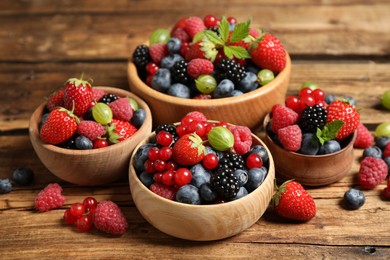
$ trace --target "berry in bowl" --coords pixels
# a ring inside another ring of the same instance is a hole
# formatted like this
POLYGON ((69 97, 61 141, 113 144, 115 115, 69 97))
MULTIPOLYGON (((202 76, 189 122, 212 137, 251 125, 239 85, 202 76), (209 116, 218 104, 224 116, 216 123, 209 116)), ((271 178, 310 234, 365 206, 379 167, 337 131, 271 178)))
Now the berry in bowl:
POLYGON ((274 191, 274 166, 272 157, 264 143, 246 127, 233 125, 221 122, 207 120, 204 114, 194 111, 185 115, 179 123, 159 125, 153 133, 137 146, 132 156, 129 169, 129 182, 133 201, 142 215, 148 222, 161 231, 172 236, 184 239, 204 241, 221 239, 235 235, 250 227, 260 218, 267 208, 274 191))
POLYGON ((277 178, 283 180, 294 179, 306 186, 324 186, 339 181, 350 171, 353 161, 353 146, 356 135, 356 130, 360 122, 360 116, 355 107, 347 100, 332 100, 328 105, 326 101, 324 92, 320 89, 301 88, 298 96, 290 96, 286 98, 285 104, 278 104, 273 107, 272 113, 267 116, 264 122, 264 127, 266 131, 265 141, 274 158, 277 178))
POLYGON ((54 93, 34 111, 30 119, 29 128, 29 133, 33 148, 44 165, 56 176, 71 183, 88 186, 106 184, 114 181, 126 175, 128 165, 132 151, 138 143, 151 133, 152 121, 150 109, 144 101, 132 93, 121 89, 109 87, 94 87, 87 81, 73 78, 68 80, 64 87, 54 93))
POLYGON ((168 122, 177 122, 188 113, 195 110, 201 112, 210 118, 216 118, 234 124, 247 126, 251 129, 261 126, 263 120, 274 104, 283 102, 288 86, 291 69, 291 59, 279 40, 274 35, 254 29, 249 20, 238 24, 235 19, 217 18, 213 16, 207 16, 203 19, 196 17, 190 17, 179 20, 170 31, 166 31, 163 38, 160 33, 153 33, 149 41, 149 45, 144 44, 136 46, 128 65, 128 74, 130 89, 145 100, 149 105, 153 114, 155 126, 168 122))

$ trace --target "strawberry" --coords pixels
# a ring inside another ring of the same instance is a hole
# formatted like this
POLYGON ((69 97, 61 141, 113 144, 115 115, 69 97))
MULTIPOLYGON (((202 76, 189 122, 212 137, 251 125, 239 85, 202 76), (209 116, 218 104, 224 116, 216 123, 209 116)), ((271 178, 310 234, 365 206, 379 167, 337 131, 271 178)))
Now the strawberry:
POLYGON ((212 62, 206 59, 203 59, 197 58, 190 61, 189 62, 187 68, 187 72, 191 77, 195 79, 199 77, 201 75, 211 74, 213 72, 214 68, 214 66, 212 62))
POLYGON ((283 148, 289 151, 296 152, 301 148, 302 138, 302 132, 300 128, 297 124, 287 126, 278 130, 277 134, 279 139, 283 146, 283 148))
POLYGON ((194 165, 198 163, 202 160, 205 155, 205 148, 202 139, 195 133, 190 134, 186 134, 179 138, 178 140, 174 145, 172 149, 172 157, 174 161, 181 165, 186 166, 194 165))
POLYGON ((149 48, 149 53, 152 59, 156 64, 160 64, 161 60, 166 56, 170 53, 169 52, 167 48, 165 43, 154 43, 156 44, 152 44, 149 48))
POLYGON ((110 109, 111 108, 113 115, 114 118, 124 121, 128 121, 132 118, 133 114, 133 109, 131 105, 130 100, 126 97, 122 97, 124 98, 119 98, 116 100, 110 103, 109 104, 110 109))
POLYGON ((197 58, 204 59, 208 59, 213 62, 218 53, 219 52, 215 49, 215 45, 211 42, 205 39, 196 42, 190 45, 188 51, 187 51, 185 56, 185 60, 190 61, 197 58))
POLYGON ((130 137, 136 133, 137 129, 136 127, 129 122, 116 119, 113 119, 107 131, 109 135, 109 140, 111 143, 115 143, 120 142, 130 137))
POLYGON ((185 26, 184 28, 186 32, 187 32, 191 39, 199 32, 205 29, 205 26, 203 21, 201 18, 194 16, 195 17, 190 17, 185 20, 185 26))
POLYGON ((277 133, 279 129, 283 128, 287 126, 292 125, 296 123, 298 119, 298 115, 295 111, 285 106, 276 104, 278 105, 273 106, 272 113, 271 130, 275 133, 277 133))
POLYGON ((312 218, 316 215, 316 206, 314 201, 310 194, 304 189, 300 183, 292 180, 290 180, 283 183, 283 184, 276 188, 276 193, 273 197, 271 203, 278 215, 288 219, 303 221, 306 221, 312 218))
POLYGON ((111 201, 101 201, 97 206, 95 210, 94 217, 94 225, 97 229, 105 232, 110 234, 119 235, 123 235, 126 231, 128 229, 128 225, 127 221, 125 217, 118 206, 118 205, 111 201))
POLYGON ((360 122, 360 116, 355 107, 354 107, 348 102, 338 100, 331 103, 327 106, 327 123, 331 122, 335 120, 340 120, 344 122, 344 124, 339 131, 336 137, 336 140, 341 140, 345 138, 354 132, 357 128, 360 122))
POLYGON ((103 136, 106 132, 106 128, 100 124, 94 121, 86 120, 84 120, 80 122, 77 128, 77 133, 86 137, 92 141, 94 141, 99 137, 103 136))
POLYGON ((366 128, 364 124, 360 123, 357 128, 357 133, 356 138, 354 142, 354 147, 357 148, 367 148, 373 145, 374 143, 374 137, 370 131, 366 128))
POLYGON ((268 33, 261 37, 256 40, 251 46, 249 50, 253 62, 258 66, 264 69, 268 69, 276 73, 280 72, 285 68, 286 64, 286 52, 283 46, 279 40, 274 36, 268 33))
POLYGON ((48 98, 46 106, 49 111, 51 111, 57 108, 58 107, 63 107, 64 105, 64 89, 60 89, 60 90, 53 92, 48 98))
POLYGON ((91 84, 87 81, 81 79, 72 78, 67 80, 65 84, 64 97, 64 107, 69 110, 72 110, 76 116, 80 116, 84 114, 91 107, 93 99, 93 95, 92 88, 91 84))
POLYGON ((58 108, 52 111, 51 111, 48 117, 42 127, 40 131, 40 137, 43 142, 49 144, 58 144, 62 143, 71 138, 76 131, 79 119, 73 114, 68 110, 64 108, 58 108))

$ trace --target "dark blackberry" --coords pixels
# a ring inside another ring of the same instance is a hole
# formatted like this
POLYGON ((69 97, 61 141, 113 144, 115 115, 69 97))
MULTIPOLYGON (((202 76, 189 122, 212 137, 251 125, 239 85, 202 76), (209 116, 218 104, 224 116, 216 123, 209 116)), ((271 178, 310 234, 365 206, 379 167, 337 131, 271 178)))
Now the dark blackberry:
POLYGON ((220 63, 216 66, 217 76, 217 81, 219 82, 224 79, 228 79, 232 81, 234 84, 238 84, 246 75, 246 73, 243 67, 233 60, 226 59, 222 59, 220 63))
POLYGON ((307 106, 302 112, 301 117, 298 122, 299 125, 303 133, 314 133, 318 130, 316 129, 318 128, 322 129, 326 123, 327 119, 327 110, 323 107, 317 104, 313 105, 315 106, 307 106))
POLYGON ((181 60, 177 62, 176 62, 171 69, 171 75, 173 84, 174 83, 181 83, 186 85, 191 82, 192 78, 188 75, 187 70, 188 62, 184 61, 186 60, 181 60))
POLYGON ((235 153, 224 153, 222 157, 219 161, 218 163, 217 170, 223 168, 229 168, 233 170, 234 171, 238 169, 245 169, 245 163, 242 157, 242 156, 239 155, 235 153))
POLYGON ((107 105, 112 102, 118 99, 118 96, 112 93, 109 93, 105 95, 98 101, 106 104, 107 104, 107 105))
POLYGON ((61 147, 67 149, 77 149, 76 145, 76 141, 75 141, 77 137, 77 134, 75 135, 68 140, 61 144, 58 145, 61 147))
POLYGON ((210 27, 206 29, 211 31, 215 32, 219 37, 219 32, 217 27, 210 27))
POLYGON ((230 168, 220 168, 211 175, 210 182, 211 188, 218 193, 221 198, 224 199, 231 200, 237 196, 237 192, 238 192, 240 188, 237 177, 233 174, 234 171, 230 168))
POLYGON ((151 59, 149 52, 149 47, 145 45, 141 45, 137 46, 133 53, 133 56, 132 56, 134 64, 138 67, 136 68, 144 69, 146 65, 151 59))
POLYGON ((173 139, 173 143, 175 143, 179 138, 178 134, 176 132, 176 126, 171 124, 162 124, 156 127, 155 131, 157 135, 160 131, 165 131, 171 134, 173 139))

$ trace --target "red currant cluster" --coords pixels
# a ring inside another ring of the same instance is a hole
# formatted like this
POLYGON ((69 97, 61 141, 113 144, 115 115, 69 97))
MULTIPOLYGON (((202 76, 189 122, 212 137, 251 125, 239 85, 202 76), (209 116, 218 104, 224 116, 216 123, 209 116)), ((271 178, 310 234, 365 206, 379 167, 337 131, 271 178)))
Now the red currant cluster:
POLYGON ((292 95, 287 97, 285 101, 285 105, 299 114, 307 107, 305 106, 313 106, 317 104, 323 107, 327 107, 327 103, 325 101, 325 95, 324 91, 318 88, 313 90, 313 89, 305 87, 301 89, 298 95, 299 96, 292 95))
POLYGON ((67 224, 74 225, 81 231, 87 231, 91 229, 93 224, 93 221, 94 213, 98 204, 96 199, 92 197, 86 197, 83 202, 84 203, 75 203, 71 205, 71 207, 64 212, 64 219, 67 224))

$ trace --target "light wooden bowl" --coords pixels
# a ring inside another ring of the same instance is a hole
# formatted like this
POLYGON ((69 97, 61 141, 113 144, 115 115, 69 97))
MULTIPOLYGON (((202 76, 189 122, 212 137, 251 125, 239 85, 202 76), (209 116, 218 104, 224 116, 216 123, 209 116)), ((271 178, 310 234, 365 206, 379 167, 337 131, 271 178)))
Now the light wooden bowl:
MULTIPOLYGON (((129 181, 132 197, 135 204, 142 216, 153 226, 163 232, 172 236, 188 240, 203 241, 217 240, 233 236, 245 230, 254 224, 263 214, 267 208, 274 192, 274 184, 275 172, 273 158, 269 152, 269 167, 267 176, 261 186, 244 197, 237 200, 221 204, 207 205, 191 205, 170 200, 160 197, 149 190, 139 179, 133 166, 134 156, 139 147, 155 137, 153 133, 136 147, 130 161, 129 170, 129 181)), ((254 144, 266 145, 256 136, 252 135, 254 144)))
POLYGON ((131 137, 119 143, 103 148, 88 150, 74 150, 62 148, 52 145, 43 143, 39 136, 38 125, 40 121, 45 107, 45 103, 43 103, 35 110, 30 119, 29 126, 29 133, 32 144, 35 151, 42 162, 54 175, 66 181, 74 184, 87 186, 108 184, 118 179, 123 176, 126 176, 131 154, 135 147, 151 133, 152 122, 152 118, 150 110, 146 103, 137 96, 127 91, 121 89, 109 87, 95 87, 110 93, 116 94, 120 96, 127 96, 135 99, 138 103, 140 108, 143 108, 146 112, 146 120, 137 132, 131 137))
MULTIPOLYGON (((266 132, 264 140, 272 154, 274 159, 276 172, 276 177, 279 181, 283 181, 293 179, 306 186, 325 186, 336 182, 345 177, 352 167, 354 157, 353 148, 353 144, 356 137, 356 133, 351 137, 347 145, 339 151, 334 153, 322 155, 306 155, 288 151, 273 142, 266 132)), ((268 114, 264 121, 264 130, 270 119, 268 114)))
POLYGON ((188 113, 195 110, 203 113, 208 118, 217 118, 221 121, 229 122, 233 124, 246 126, 253 130, 261 126, 266 114, 270 112, 274 104, 283 103, 288 88, 291 70, 291 59, 287 53, 287 63, 285 68, 273 81, 266 85, 255 90, 236 97, 206 100, 189 99, 174 97, 155 90, 143 82, 139 77, 136 67, 130 59, 128 66, 128 77, 131 91, 145 100, 149 105, 153 115, 153 125, 155 126, 167 122, 177 122, 188 113))

